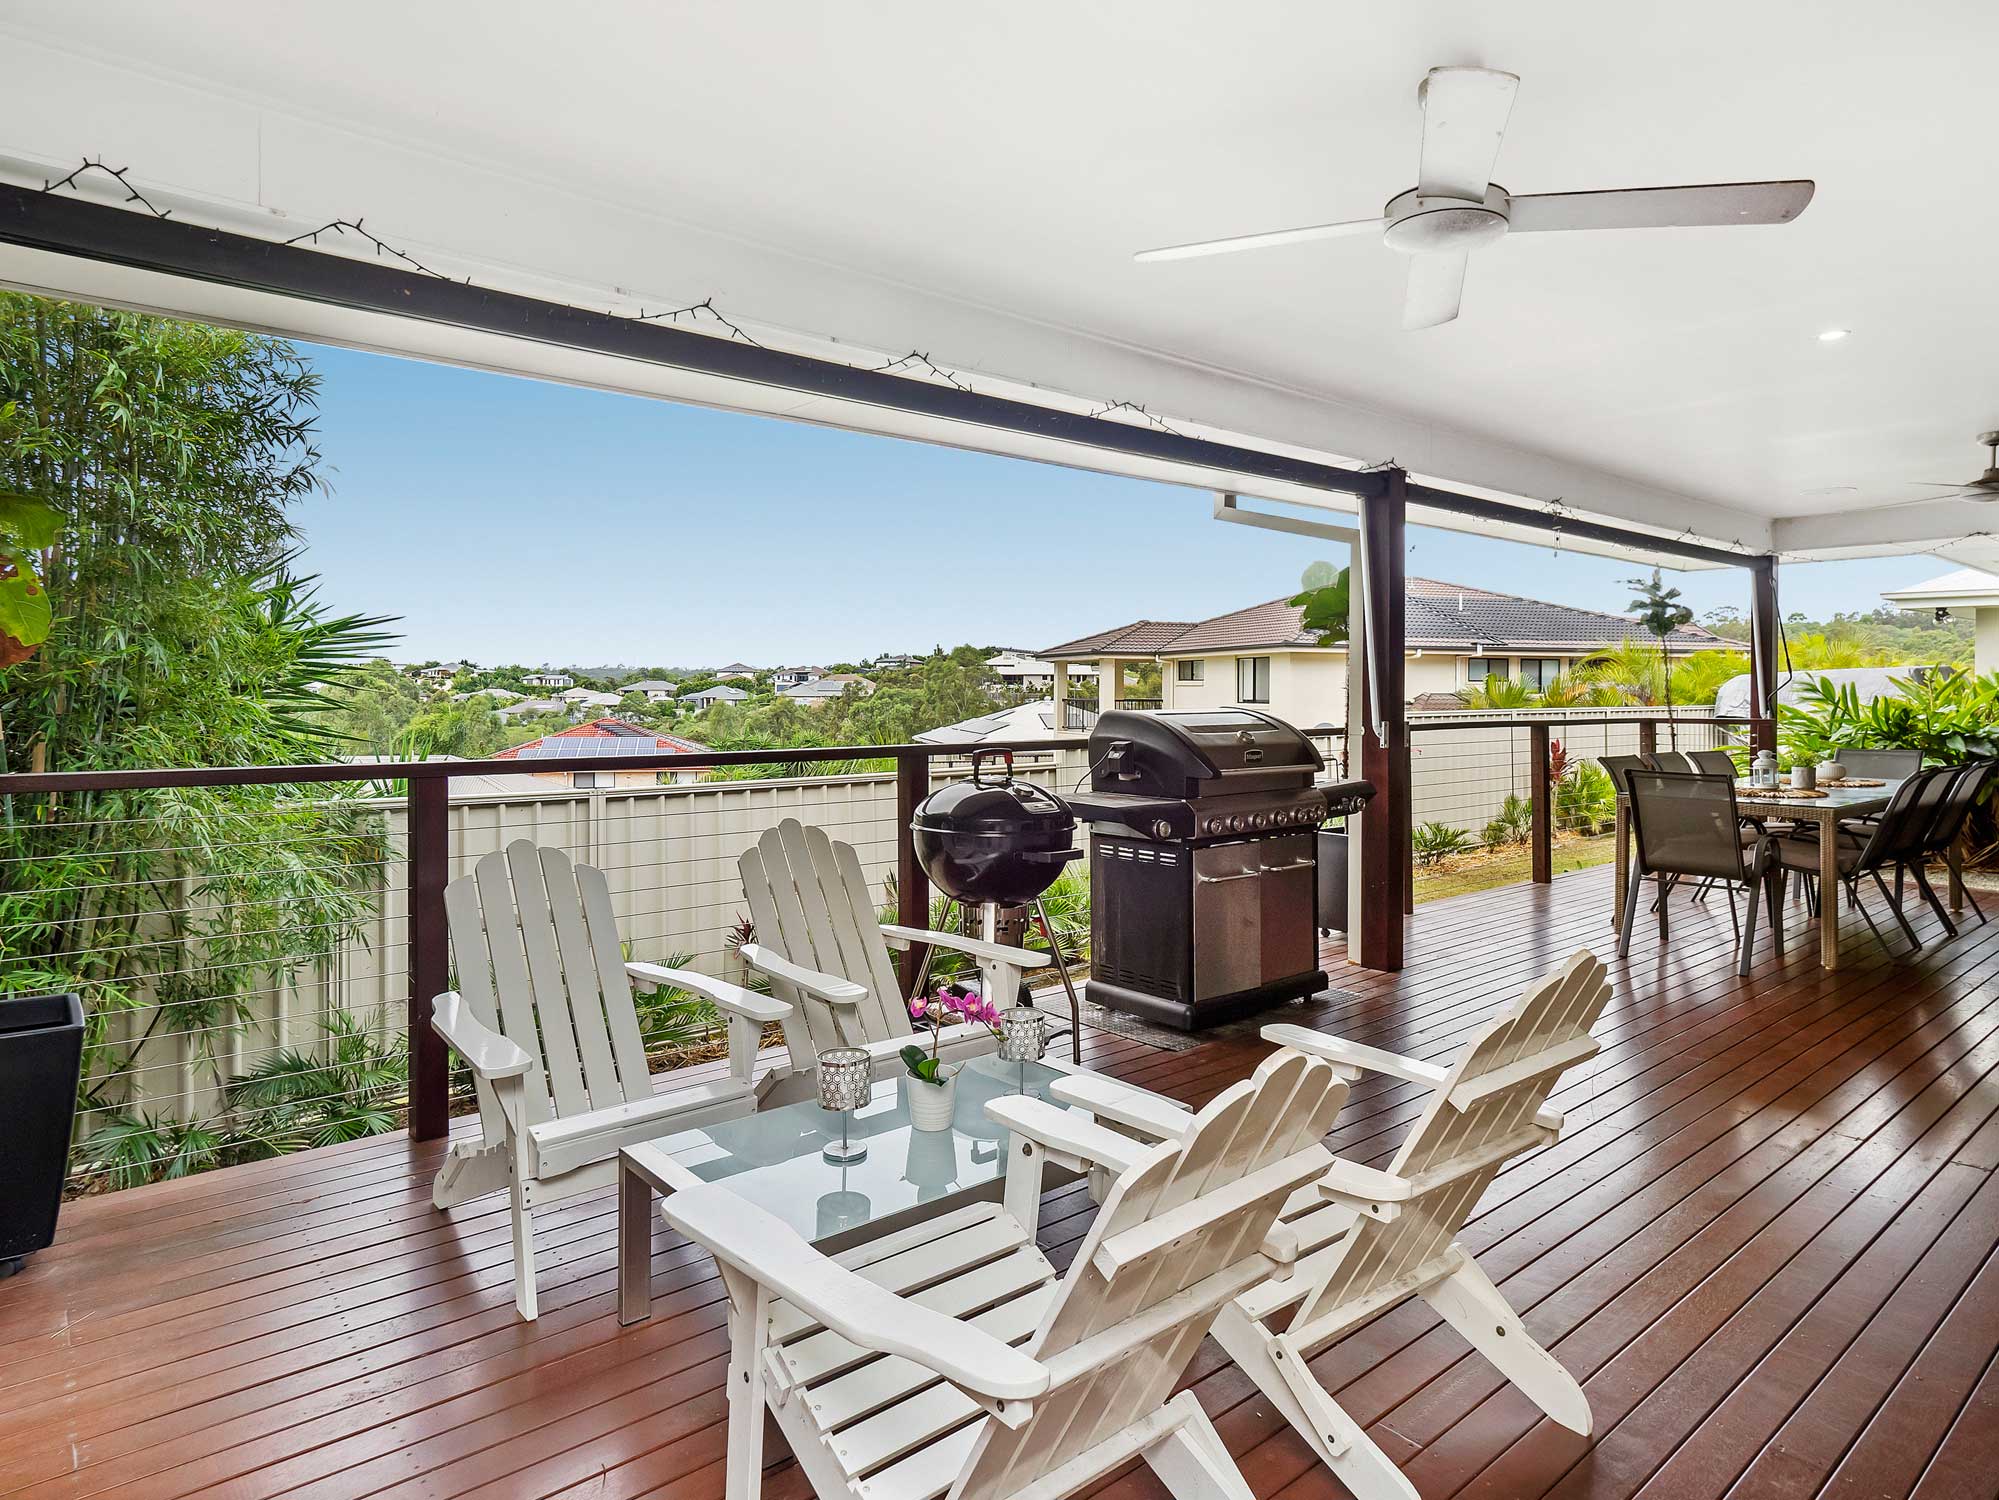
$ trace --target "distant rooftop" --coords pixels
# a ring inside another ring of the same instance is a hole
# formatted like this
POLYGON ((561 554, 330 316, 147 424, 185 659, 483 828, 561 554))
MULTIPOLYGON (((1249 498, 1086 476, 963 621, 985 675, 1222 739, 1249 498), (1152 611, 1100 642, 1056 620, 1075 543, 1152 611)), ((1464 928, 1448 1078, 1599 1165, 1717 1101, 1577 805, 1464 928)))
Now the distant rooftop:
POLYGON ((525 744, 496 752, 494 759, 541 760, 598 759, 666 753, 704 753, 709 747, 685 738, 664 734, 614 718, 601 718, 546 735, 525 744))

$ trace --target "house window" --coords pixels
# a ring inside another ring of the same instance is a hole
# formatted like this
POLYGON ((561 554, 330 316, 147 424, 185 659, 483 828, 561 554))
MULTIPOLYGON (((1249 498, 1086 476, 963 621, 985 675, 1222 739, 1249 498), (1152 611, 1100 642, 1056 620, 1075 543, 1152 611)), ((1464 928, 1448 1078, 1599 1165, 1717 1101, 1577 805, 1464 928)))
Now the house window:
POLYGON ((1176 682, 1188 684, 1198 684, 1204 681, 1204 661, 1200 659, 1183 659, 1176 662, 1176 682))
POLYGON ((1531 689, 1538 691, 1547 687, 1562 671, 1563 663, 1560 659, 1544 658, 1522 658, 1520 664, 1520 677, 1523 684, 1531 689))
POLYGON ((1237 658, 1237 700, 1243 703, 1268 703, 1270 699, 1270 658, 1266 656, 1237 658))
POLYGON ((607 789, 615 786, 615 774, 608 772, 574 772, 572 776, 573 787, 580 789, 607 789))
POLYGON ((1481 686, 1490 676, 1506 680, 1510 675, 1509 658, 1471 658, 1468 662, 1467 679, 1470 685, 1481 686))

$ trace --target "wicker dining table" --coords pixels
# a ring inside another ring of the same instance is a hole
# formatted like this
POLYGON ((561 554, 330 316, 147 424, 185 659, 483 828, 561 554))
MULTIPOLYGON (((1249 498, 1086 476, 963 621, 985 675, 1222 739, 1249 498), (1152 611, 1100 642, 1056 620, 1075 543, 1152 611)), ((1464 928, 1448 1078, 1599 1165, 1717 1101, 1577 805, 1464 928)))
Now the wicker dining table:
MULTIPOLYGON (((1873 786, 1834 785, 1823 789, 1821 795, 1748 796, 1746 787, 1738 787, 1739 807, 1745 817, 1775 819, 1817 825, 1820 854, 1818 888, 1820 965, 1828 971, 1839 968, 1839 897, 1842 885, 1837 862, 1838 828, 1843 822, 1880 813, 1888 807, 1902 780, 1892 779, 1873 786)), ((1615 900, 1612 916, 1613 930, 1621 925, 1631 864, 1628 799, 1621 791, 1616 800, 1615 847, 1615 900)), ((1949 904, 1955 910, 1962 906, 1960 852, 1955 846, 1950 851, 1949 904)))

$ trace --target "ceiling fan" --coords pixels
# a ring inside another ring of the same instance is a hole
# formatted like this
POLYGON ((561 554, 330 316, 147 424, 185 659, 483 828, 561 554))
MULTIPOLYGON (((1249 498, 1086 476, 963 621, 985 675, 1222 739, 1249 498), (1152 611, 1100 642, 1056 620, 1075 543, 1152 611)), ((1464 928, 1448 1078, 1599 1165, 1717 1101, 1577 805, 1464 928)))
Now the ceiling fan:
POLYGON ((1988 431, 1978 435, 1977 442, 1988 449, 1988 465, 1982 474, 1971 480, 1959 483, 1917 482, 1920 486, 1949 490, 1950 494, 1892 503, 1897 506, 1932 503, 1937 500, 1959 498, 1999 503, 1999 431, 1988 431))
POLYGON ((1517 75, 1478 67, 1443 67, 1430 70, 1418 87, 1418 101, 1425 115, 1417 186, 1391 198, 1378 218, 1323 224, 1170 246, 1139 252, 1134 259, 1149 262, 1206 256, 1379 231, 1387 246, 1410 256, 1404 304, 1404 327, 1414 329, 1436 326, 1458 317, 1468 255, 1511 233, 1783 223, 1797 217, 1812 199, 1814 182, 1801 180, 1638 188, 1515 196, 1489 182, 1519 82, 1517 75))

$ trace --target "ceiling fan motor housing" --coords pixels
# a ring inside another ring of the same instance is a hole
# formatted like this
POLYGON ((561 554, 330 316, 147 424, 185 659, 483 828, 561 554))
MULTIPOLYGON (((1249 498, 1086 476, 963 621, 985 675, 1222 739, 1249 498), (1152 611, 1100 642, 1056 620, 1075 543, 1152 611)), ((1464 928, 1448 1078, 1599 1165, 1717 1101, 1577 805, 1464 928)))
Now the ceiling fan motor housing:
POLYGON ((1487 188, 1483 201, 1424 193, 1419 189, 1411 189, 1390 199, 1384 210, 1384 241, 1391 248, 1406 254, 1445 253, 1457 254, 1479 249, 1504 237, 1509 225, 1510 199, 1507 191, 1495 185, 1487 188))

